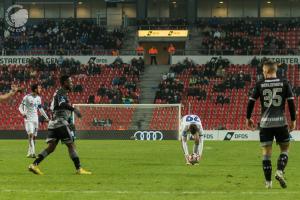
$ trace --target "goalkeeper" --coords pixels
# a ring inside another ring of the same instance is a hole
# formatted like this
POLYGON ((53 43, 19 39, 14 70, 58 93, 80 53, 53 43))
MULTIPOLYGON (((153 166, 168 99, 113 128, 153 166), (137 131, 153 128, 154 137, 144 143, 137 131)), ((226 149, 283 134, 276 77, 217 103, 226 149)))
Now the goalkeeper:
POLYGON ((203 136, 204 132, 202 126, 200 118, 196 115, 186 115, 181 119, 180 130, 180 137, 183 150, 187 166, 188 165, 198 164, 200 159, 202 155, 203 147, 203 136), (193 154, 189 155, 187 140, 189 134, 191 134, 194 141, 193 154))

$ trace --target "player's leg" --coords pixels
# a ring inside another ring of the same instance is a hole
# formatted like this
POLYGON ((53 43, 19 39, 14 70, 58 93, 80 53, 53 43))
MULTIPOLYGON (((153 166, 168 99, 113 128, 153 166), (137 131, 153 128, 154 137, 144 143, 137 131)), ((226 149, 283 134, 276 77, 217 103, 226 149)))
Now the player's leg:
POLYGON ((29 171, 33 172, 35 174, 41 175, 43 174, 38 167, 39 164, 50 154, 54 151, 57 145, 60 138, 59 133, 60 128, 56 128, 58 129, 49 129, 49 132, 46 141, 48 145, 38 156, 30 166, 29 164, 29 171))
POLYGON ((62 137, 62 142, 67 146, 69 154, 70 157, 73 162, 77 172, 77 174, 91 174, 91 172, 87 171, 82 168, 81 169, 80 159, 76 150, 76 147, 74 141, 74 132, 70 130, 71 129, 67 126, 65 126, 62 131, 61 133, 62 137))
POLYGON ((66 144, 68 148, 69 155, 73 162, 76 169, 76 173, 82 175, 88 175, 92 174, 92 173, 86 170, 81 167, 80 160, 78 154, 76 150, 76 147, 74 142, 70 143, 66 143, 66 144))
POLYGON ((260 139, 262 150, 262 157, 263 155, 262 164, 263 170, 265 178, 265 185, 268 189, 272 188, 272 178, 271 180, 272 174, 272 165, 271 161, 272 151, 272 145, 274 136, 272 132, 272 129, 267 129, 261 128, 260 133, 260 139))
POLYGON ((194 139, 195 143, 193 149, 193 153, 199 155, 201 157, 203 149, 203 141, 204 143, 203 138, 204 137, 197 134, 195 134, 194 139))
POLYGON ((263 162, 262 160, 263 170, 264 174, 266 183, 266 188, 270 189, 271 187, 272 189, 272 179, 271 181, 272 173, 272 165, 271 161, 272 151, 272 145, 266 145, 268 146, 263 146, 262 148, 263 162))
POLYGON ((182 135, 181 138, 181 144, 184 154, 184 155, 186 162, 187 165, 191 165, 189 158, 189 153, 187 143, 187 135, 182 135))
POLYGON ((53 140, 48 142, 48 146, 40 153, 39 153, 37 158, 33 163, 34 165, 38 165, 50 154, 55 150, 58 143, 58 140, 53 140))
POLYGON ((39 164, 50 154, 54 151, 58 143, 58 139, 57 141, 51 140, 53 141, 49 141, 48 144, 47 148, 43 150, 39 155, 38 153, 38 156, 30 166, 29 164, 29 171, 33 172, 34 174, 43 175, 43 174, 39 168, 38 167, 39 164))
POLYGON ((200 157, 201 159, 203 148, 203 136, 198 135, 200 134, 195 134, 194 136, 194 140, 195 142, 193 148, 193 153, 196 157, 196 162, 199 162, 200 157))
POLYGON ((28 151, 27 156, 29 159, 32 155, 32 142, 33 134, 34 130, 32 122, 25 122, 25 127, 28 137, 28 151))
POLYGON ((287 127, 283 127, 285 128, 278 129, 278 131, 276 135, 275 135, 277 143, 279 144, 280 148, 280 152, 281 152, 277 160, 277 168, 275 176, 276 180, 278 180, 282 188, 286 188, 287 186, 286 181, 284 177, 284 171, 286 166, 288 162, 288 155, 290 143, 290 138, 289 133, 287 127))
POLYGON ((33 144, 32 149, 32 156, 31 154, 32 158, 36 158, 35 151, 35 141, 37 136, 38 128, 38 122, 35 122, 34 125, 34 132, 32 136, 32 146, 33 144))
POLYGON ((35 149, 36 143, 36 136, 37 138, 36 132, 33 136, 33 140, 34 148, 32 152, 32 158, 36 158, 36 153, 35 149))
POLYGON ((32 149, 31 145, 32 135, 34 134, 28 133, 27 132, 28 138, 28 149, 27 158, 31 158, 32 153, 32 149))
POLYGON ((69 155, 73 162, 76 169, 77 170, 79 170, 81 166, 80 164, 80 160, 76 150, 75 144, 72 142, 70 143, 66 143, 66 145, 68 148, 69 155))

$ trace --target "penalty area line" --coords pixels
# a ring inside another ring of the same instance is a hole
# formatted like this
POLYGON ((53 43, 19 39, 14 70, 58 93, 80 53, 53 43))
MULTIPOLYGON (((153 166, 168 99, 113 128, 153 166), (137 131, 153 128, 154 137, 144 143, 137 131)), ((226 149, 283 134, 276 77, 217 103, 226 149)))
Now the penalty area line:
POLYGON ((239 191, 233 192, 227 191, 229 192, 221 191, 170 191, 130 191, 122 190, 124 191, 116 190, 117 191, 109 190, 71 190, 73 191, 67 190, 38 190, 40 191, 34 190, 29 190, 23 189, 19 190, 13 189, 15 190, 3 189, 5 190, 0 190, 0 193, 52 193, 80 193, 91 194, 95 193, 120 194, 188 194, 192 195, 195 194, 235 194, 248 195, 255 194, 259 195, 272 194, 300 194, 300 191, 270 191, 272 190, 264 191, 239 191))

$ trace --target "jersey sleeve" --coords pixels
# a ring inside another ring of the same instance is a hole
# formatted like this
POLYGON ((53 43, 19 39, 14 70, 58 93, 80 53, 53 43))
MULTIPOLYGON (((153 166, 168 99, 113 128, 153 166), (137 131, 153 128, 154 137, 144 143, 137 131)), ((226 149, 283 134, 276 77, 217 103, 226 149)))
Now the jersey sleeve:
POLYGON ((259 98, 260 94, 260 91, 259 93, 260 89, 260 85, 258 82, 253 89, 252 92, 252 93, 249 98, 249 100, 255 101, 259 98))
POLYGON ((291 84, 288 82, 286 84, 287 93, 286 91, 286 96, 287 100, 293 100, 294 98, 294 93, 293 93, 291 84))
POLYGON ((39 110, 40 109, 42 108, 42 103, 41 98, 40 96, 37 103, 38 105, 37 104, 39 110))
POLYGON ((24 97, 20 105, 19 106, 19 110, 22 115, 25 115, 26 113, 27 100, 27 96, 24 96, 24 97))
POLYGON ((180 132, 181 136, 186 137, 187 135, 187 131, 185 130, 186 128, 185 117, 182 117, 180 124, 180 132))

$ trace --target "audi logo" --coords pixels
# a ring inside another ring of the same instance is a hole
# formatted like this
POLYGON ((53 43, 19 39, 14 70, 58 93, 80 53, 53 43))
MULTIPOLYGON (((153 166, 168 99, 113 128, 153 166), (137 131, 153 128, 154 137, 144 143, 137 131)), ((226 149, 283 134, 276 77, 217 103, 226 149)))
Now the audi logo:
POLYGON ((163 135, 162 132, 158 131, 137 131, 136 133, 135 131, 133 138, 134 136, 135 140, 161 140, 163 139, 163 135))

